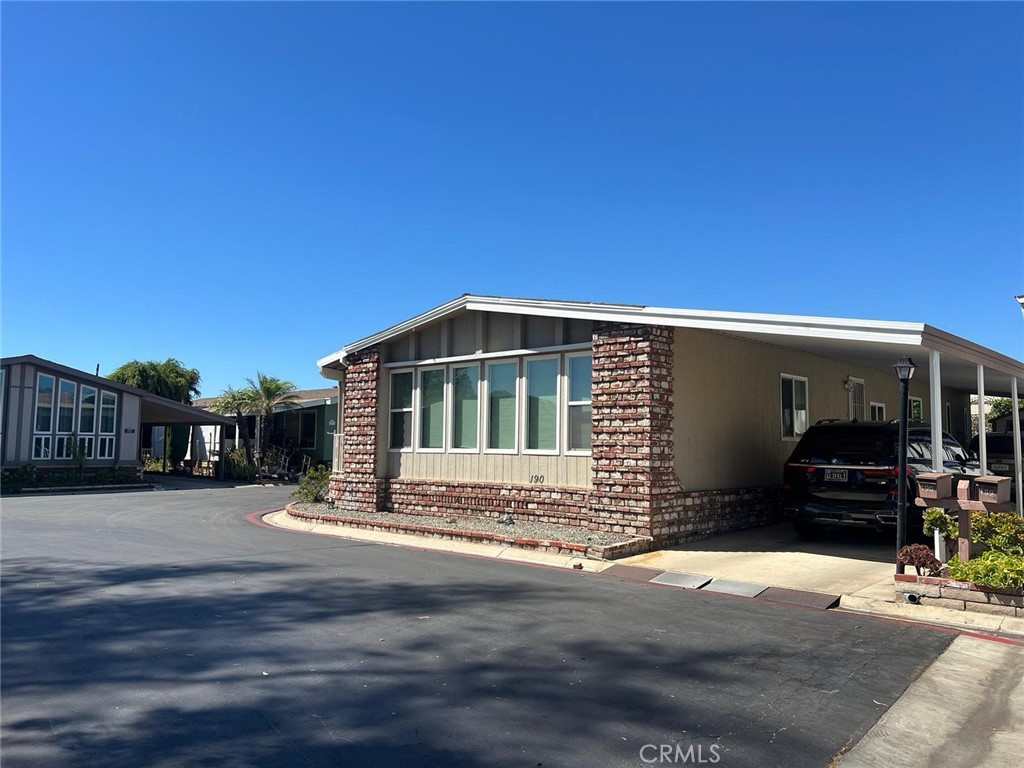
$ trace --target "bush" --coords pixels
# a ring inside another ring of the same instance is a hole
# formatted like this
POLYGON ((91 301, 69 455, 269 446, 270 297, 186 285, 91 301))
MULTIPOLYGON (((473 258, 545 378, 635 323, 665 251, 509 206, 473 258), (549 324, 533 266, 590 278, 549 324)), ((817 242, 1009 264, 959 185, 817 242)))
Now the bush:
POLYGON ((913 565, 919 575, 926 575, 938 572, 942 566, 930 548, 922 544, 912 544, 903 547, 899 552, 897 558, 898 565, 913 565))
POLYGON ((935 531, 938 531, 945 540, 957 539, 959 535, 959 529, 957 521, 944 509, 936 507, 929 507, 923 512, 924 532, 929 537, 933 536, 935 531))
POLYGON ((297 489, 291 495, 305 502, 317 503, 324 500, 329 486, 330 472, 325 466, 318 465, 311 468, 302 478, 297 489))
POLYGON ((1019 590, 1024 589, 1024 556, 990 550, 967 562, 962 562, 955 556, 948 564, 951 578, 960 581, 965 581, 989 588, 1019 590))
POLYGON ((971 537, 973 542, 985 545, 990 550, 1001 553, 1020 556, 1024 556, 1024 519, 1015 513, 1009 512, 996 513, 974 512, 971 519, 971 537))
POLYGON ((236 448, 229 451, 226 455, 227 462, 225 466, 225 475, 227 479, 250 482, 256 481, 256 467, 248 462, 243 448, 236 448))

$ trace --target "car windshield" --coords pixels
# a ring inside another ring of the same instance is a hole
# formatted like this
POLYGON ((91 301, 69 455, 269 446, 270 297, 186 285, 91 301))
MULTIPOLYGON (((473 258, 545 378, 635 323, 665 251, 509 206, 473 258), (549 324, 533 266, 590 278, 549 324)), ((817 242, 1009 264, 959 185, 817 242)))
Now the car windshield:
POLYGON ((860 429, 832 429, 811 430, 803 437, 791 460, 802 463, 818 463, 864 465, 882 465, 895 463, 895 445, 889 434, 881 431, 871 431, 860 429))
MULTIPOLYGON (((908 435, 908 459, 922 463, 928 463, 932 461, 932 448, 931 437, 927 435, 908 435)), ((943 462, 965 463, 967 459, 960 445, 948 437, 944 437, 943 444, 943 462)))

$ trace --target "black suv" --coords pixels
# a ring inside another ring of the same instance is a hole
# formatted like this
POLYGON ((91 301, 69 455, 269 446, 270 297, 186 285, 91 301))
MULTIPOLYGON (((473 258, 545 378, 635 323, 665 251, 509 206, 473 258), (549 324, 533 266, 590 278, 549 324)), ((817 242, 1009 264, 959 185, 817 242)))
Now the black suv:
MULTIPOLYGON (((825 525, 857 526, 882 530, 896 528, 899 422, 869 422, 826 420, 811 426, 801 439, 784 468, 783 509, 801 535, 814 535, 825 525)), ((930 425, 912 421, 908 431, 908 515, 907 524, 908 538, 922 536, 921 509, 914 504, 917 488, 914 478, 918 472, 932 472, 932 442, 930 425)), ((943 433, 943 464, 946 471, 954 474, 954 491, 957 478, 981 475, 978 464, 970 464, 967 454, 955 439, 943 433)))

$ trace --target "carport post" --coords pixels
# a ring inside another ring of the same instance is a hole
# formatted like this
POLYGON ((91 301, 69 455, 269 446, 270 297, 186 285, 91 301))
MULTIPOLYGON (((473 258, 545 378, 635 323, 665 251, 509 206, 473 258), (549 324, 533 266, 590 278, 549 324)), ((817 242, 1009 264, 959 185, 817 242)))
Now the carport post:
POLYGON ((1012 376, 1011 381, 1011 396, 1014 451, 1016 492, 1016 507, 1018 515, 1024 516, 1024 487, 1022 487, 1022 461, 1021 438, 1021 419, 1019 407, 1018 385, 1016 376, 1012 376))
POLYGON ((978 408, 979 460, 981 468, 982 474, 987 474, 987 444, 986 437, 987 427, 985 415, 985 385, 984 366, 979 364, 977 368, 978 408))
POLYGON ((931 415, 932 461, 932 468, 934 472, 944 472, 944 449, 942 433, 943 429, 942 416, 941 374, 940 353, 935 350, 929 350, 929 365, 930 371, 929 375, 931 415))
POLYGON ((218 464, 217 476, 219 480, 223 481, 225 478, 225 466, 226 462, 225 449, 225 432, 224 425, 222 424, 217 427, 219 439, 218 464))

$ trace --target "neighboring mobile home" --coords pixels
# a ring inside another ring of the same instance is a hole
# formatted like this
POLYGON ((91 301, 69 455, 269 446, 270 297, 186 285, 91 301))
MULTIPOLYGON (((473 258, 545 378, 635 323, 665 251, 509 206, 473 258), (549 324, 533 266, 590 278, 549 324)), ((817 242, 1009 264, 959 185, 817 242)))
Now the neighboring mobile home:
POLYGON ((899 416, 899 383, 891 366, 904 354, 919 364, 910 388, 912 417, 932 422, 936 446, 943 429, 965 443, 970 436, 970 396, 976 392, 1015 396, 1024 375, 1023 363, 923 324, 689 310, 466 295, 352 344, 318 361, 322 375, 341 382, 340 431, 336 439, 331 494, 340 510, 388 510, 435 515, 454 513, 494 516, 504 514, 650 536, 662 544, 772 521, 777 510, 783 465, 807 425, 824 418, 888 420, 899 416))
POLYGON ((72 451, 75 439, 79 442, 86 470, 118 466, 141 467, 139 440, 145 426, 228 424, 229 419, 97 376, 30 355, 0 359, 0 446, 3 470, 12 469, 31 463, 40 471, 68 469, 77 465, 72 451))

